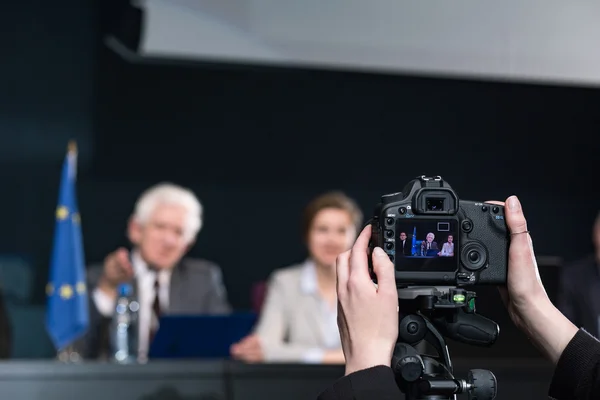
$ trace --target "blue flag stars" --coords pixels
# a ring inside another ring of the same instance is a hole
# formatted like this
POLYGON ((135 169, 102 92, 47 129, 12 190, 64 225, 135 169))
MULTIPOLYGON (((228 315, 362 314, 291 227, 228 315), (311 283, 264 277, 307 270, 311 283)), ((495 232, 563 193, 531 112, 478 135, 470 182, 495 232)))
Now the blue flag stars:
POLYGON ((53 249, 51 258, 50 277, 46 290, 48 298, 46 321, 46 327, 56 349, 60 351, 72 344, 87 331, 89 324, 89 316, 84 255, 79 213, 76 198, 76 165, 77 151, 74 143, 70 143, 66 158, 63 164, 56 217, 53 249))

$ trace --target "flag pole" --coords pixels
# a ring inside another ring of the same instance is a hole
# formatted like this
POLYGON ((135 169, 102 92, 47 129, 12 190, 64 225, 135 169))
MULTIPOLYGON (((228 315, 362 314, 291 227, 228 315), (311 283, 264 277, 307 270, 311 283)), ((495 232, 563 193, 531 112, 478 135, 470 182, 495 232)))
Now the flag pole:
POLYGON ((68 143, 68 153, 70 153, 77 154, 77 145, 75 140, 70 140, 68 143))

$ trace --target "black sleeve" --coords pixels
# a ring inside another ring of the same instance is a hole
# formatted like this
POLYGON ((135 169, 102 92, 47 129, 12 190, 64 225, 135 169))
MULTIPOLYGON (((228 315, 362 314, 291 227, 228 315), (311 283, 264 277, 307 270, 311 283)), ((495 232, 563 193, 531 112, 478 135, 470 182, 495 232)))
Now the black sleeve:
POLYGON ((12 328, 8 312, 6 308, 5 303, 3 299, 2 292, 0 292, 0 359, 7 359, 11 357, 12 341, 12 328))
POLYGON ((570 268, 561 268, 559 280, 559 284, 557 298, 557 307, 571 322, 577 326, 582 326, 579 316, 577 305, 575 299, 577 299, 577 291, 574 290, 573 275, 570 268))
POLYGON ((597 399, 600 393, 600 341, 593 337, 583 330, 579 330, 564 350, 557 364, 549 391, 549 396, 557 400, 586 400, 594 398, 597 399))
POLYGON ((402 398, 401 393, 396 384, 394 374, 390 367, 382 366, 377 366, 367 369, 358 371, 348 375, 340 379, 319 395, 318 400, 395 400, 402 398))

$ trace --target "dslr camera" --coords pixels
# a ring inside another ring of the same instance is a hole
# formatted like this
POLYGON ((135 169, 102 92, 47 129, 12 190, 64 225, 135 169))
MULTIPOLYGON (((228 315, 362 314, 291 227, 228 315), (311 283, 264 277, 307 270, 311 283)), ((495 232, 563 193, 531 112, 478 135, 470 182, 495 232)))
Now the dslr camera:
MULTIPOLYGON (((464 286, 482 284, 491 284, 498 285, 506 283, 509 240, 509 235, 504 216, 504 207, 475 201, 460 200, 450 185, 439 176, 432 177, 420 176, 407 184, 403 191, 382 196, 381 201, 376 207, 372 221, 371 249, 376 246, 381 247, 394 263, 397 287, 434 285, 447 286, 464 286)), ((371 277, 375 277, 371 267, 371 277)))

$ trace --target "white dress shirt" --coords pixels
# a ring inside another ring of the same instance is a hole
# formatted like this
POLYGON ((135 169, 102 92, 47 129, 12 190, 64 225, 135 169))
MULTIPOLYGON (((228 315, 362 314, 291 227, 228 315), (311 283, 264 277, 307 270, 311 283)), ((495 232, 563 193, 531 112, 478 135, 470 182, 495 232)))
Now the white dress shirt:
POLYGON ((443 245, 441 253, 442 256, 450 256, 454 251, 454 243, 445 242, 443 245))
MULTIPOLYGON (((142 361, 146 360, 149 347, 150 328, 156 329, 158 326, 158 320, 154 314, 153 309, 154 300, 156 295, 154 286, 158 273, 159 291, 159 299, 160 309, 164 311, 169 307, 169 290, 171 270, 167 270, 155 271, 148 268, 147 263, 143 260, 138 252, 134 251, 132 254, 131 259, 137 285, 137 299, 140 304, 138 315, 139 342, 138 343, 138 358, 142 361)), ((93 300, 98 310, 103 316, 108 317, 113 315, 116 304, 116 300, 107 295, 96 287, 93 293, 93 300)))
POLYGON ((337 323, 337 307, 333 307, 321 297, 319 293, 316 266, 313 261, 307 260, 303 266, 300 285, 303 292, 307 295, 316 296, 320 304, 321 317, 324 322, 323 329, 324 337, 324 348, 314 348, 307 351, 302 359, 306 363, 321 363, 323 359, 326 350, 332 350, 341 348, 341 340, 337 323))

